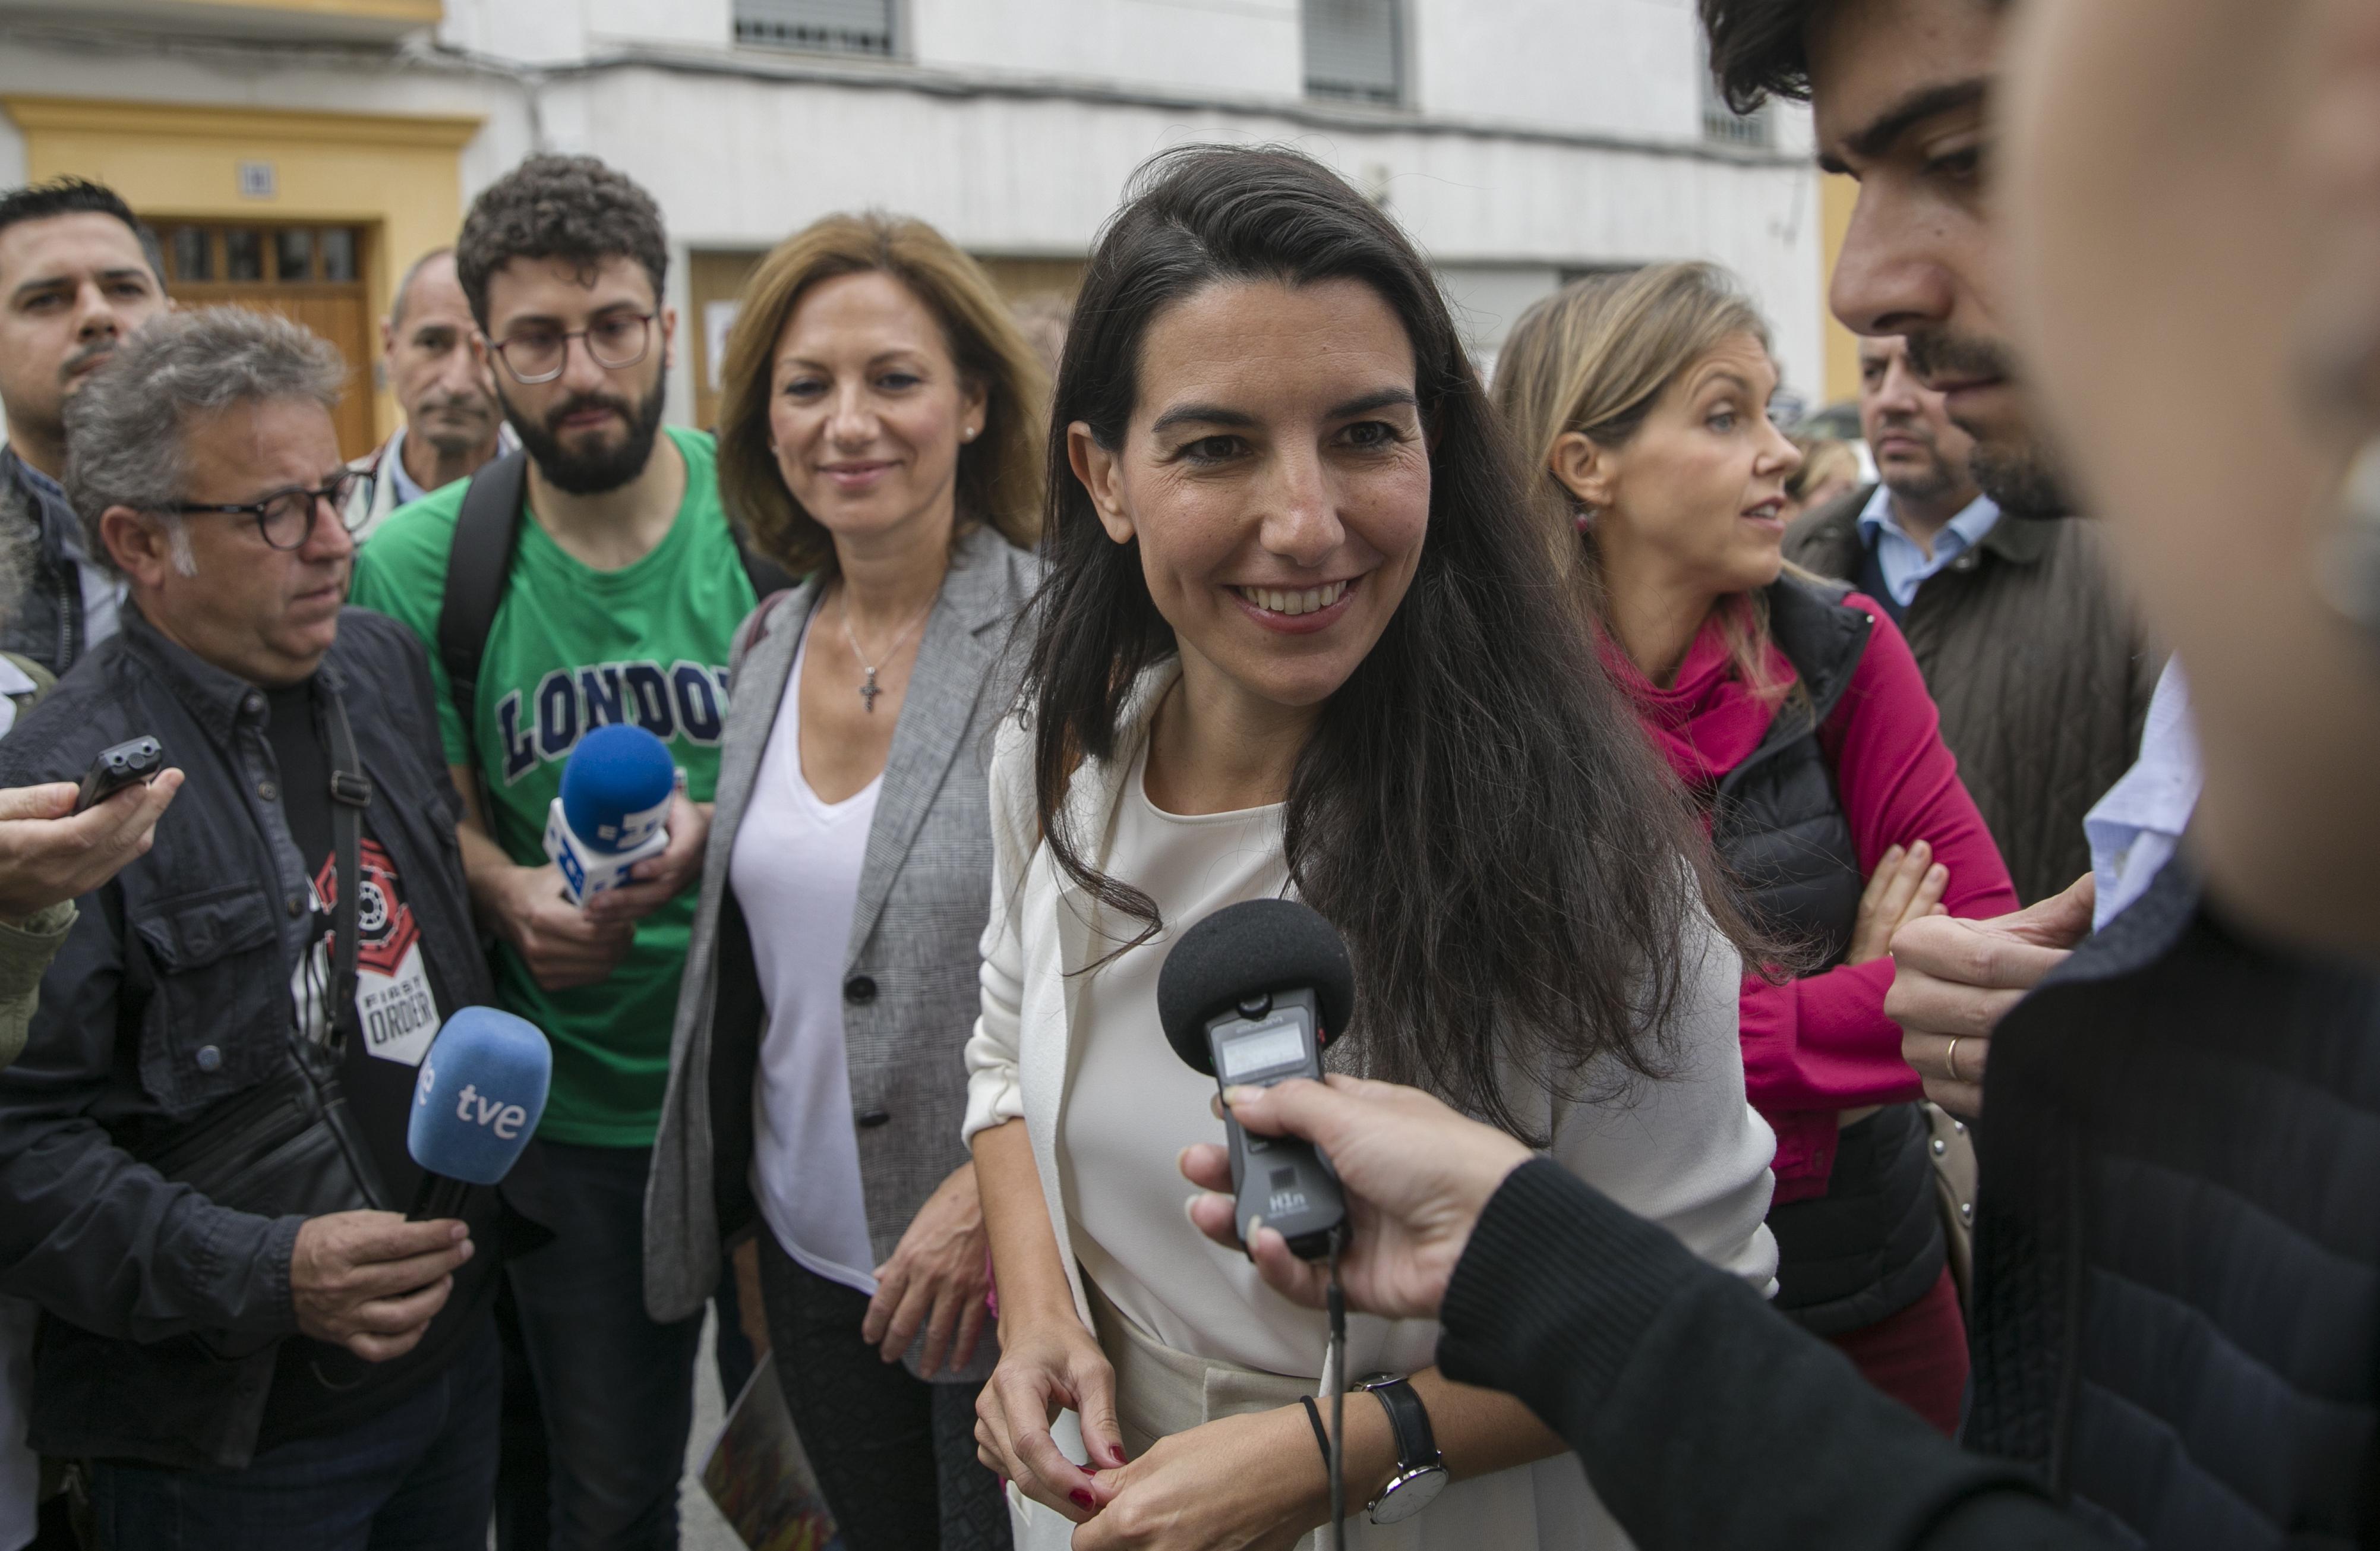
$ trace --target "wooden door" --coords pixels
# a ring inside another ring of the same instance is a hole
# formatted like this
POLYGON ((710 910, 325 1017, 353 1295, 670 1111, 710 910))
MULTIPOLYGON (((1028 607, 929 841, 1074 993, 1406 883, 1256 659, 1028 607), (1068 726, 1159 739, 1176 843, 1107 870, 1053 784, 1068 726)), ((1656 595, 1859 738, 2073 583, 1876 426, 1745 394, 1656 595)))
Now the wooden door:
POLYGON ((334 414, 343 457, 367 454, 376 444, 371 369, 377 354, 371 309, 365 290, 367 228, 354 226, 173 221, 155 223, 167 259, 169 293, 183 306, 234 304, 275 311, 303 324, 338 348, 348 367, 346 391, 334 414))

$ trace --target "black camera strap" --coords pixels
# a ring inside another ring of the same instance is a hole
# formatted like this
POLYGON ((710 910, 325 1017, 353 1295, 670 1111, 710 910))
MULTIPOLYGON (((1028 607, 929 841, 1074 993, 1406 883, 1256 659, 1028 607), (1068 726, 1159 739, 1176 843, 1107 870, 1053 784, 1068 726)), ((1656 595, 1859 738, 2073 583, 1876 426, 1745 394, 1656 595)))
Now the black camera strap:
POLYGON ((329 776, 334 855, 334 958, 328 1036, 333 1059, 344 1058, 348 1037, 358 1026, 357 1001, 359 983, 360 832, 362 812, 370 803, 374 788, 363 773, 342 698, 329 685, 317 681, 325 702, 325 719, 332 769, 329 776))

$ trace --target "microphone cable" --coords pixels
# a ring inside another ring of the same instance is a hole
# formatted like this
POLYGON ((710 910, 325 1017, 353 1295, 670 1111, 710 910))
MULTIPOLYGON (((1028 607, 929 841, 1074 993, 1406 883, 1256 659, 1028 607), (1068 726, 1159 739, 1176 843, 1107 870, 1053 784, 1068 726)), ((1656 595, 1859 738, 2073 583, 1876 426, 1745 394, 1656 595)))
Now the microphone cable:
POLYGON ((1330 1334, 1325 1364, 1327 1385, 1331 1412, 1330 1443, 1328 1462, 1330 1512, 1332 1525, 1331 1551, 1345 1551, 1344 1525, 1343 1437, 1346 1339, 1345 1300, 1340 1274, 1342 1258, 1349 1234, 1347 1226, 1343 1221, 1330 1232, 1327 1304, 1330 1334))

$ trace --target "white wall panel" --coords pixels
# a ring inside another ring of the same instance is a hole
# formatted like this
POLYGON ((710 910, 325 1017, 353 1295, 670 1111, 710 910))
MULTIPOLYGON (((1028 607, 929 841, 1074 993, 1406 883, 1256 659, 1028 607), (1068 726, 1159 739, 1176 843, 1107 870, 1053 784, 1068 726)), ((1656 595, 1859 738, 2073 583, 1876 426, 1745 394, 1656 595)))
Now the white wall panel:
POLYGON ((944 69, 993 71, 1014 76, 1077 78, 1085 80, 1237 98, 1296 98, 1301 91, 1298 0, 909 0, 913 56, 918 64, 944 69))

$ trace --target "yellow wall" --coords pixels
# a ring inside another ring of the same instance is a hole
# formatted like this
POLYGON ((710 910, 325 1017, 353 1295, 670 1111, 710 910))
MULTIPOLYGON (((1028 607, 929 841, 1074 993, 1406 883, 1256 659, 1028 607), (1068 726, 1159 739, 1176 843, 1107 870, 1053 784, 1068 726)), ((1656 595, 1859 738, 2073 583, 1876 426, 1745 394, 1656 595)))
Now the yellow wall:
POLYGON ((1846 175, 1821 175, 1824 268, 1820 297, 1826 341, 1826 394, 1829 404, 1855 397, 1860 384, 1856 336, 1835 318, 1827 295, 1845 241, 1858 193, 1858 184, 1846 175))
MULTIPOLYGON (((29 178, 78 175, 109 184, 145 217, 353 223, 370 228, 364 279, 376 313, 385 313, 395 282, 417 255, 454 241, 463 214, 459 153, 482 123, 477 116, 356 115, 183 106, 89 99, 6 96, 0 104, 24 133, 29 178), (276 187, 271 198, 244 197, 238 166, 247 161, 271 164, 276 187)), ((374 421, 384 438, 398 422, 395 403, 384 388, 378 395, 374 421)))

